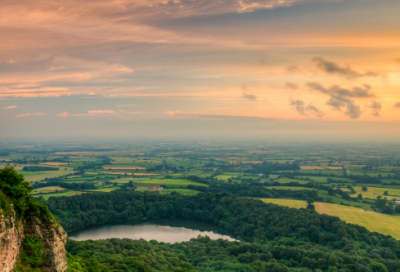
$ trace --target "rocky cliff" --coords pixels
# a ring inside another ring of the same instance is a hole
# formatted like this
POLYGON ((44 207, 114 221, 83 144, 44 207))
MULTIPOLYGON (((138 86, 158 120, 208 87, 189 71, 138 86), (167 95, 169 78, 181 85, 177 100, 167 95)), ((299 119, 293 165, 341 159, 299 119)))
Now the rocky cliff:
POLYGON ((47 214, 42 214, 38 211, 28 211, 22 219, 17 224, 15 213, 13 212, 8 216, 1 215, 0 222, 0 245, 1 249, 0 258, 0 272, 7 272, 11 271, 15 268, 20 257, 20 253, 22 249, 23 239, 28 235, 35 237, 44 247, 41 251, 47 255, 43 260, 41 266, 39 267, 42 272, 64 272, 67 268, 67 264, 65 246, 67 235, 63 228, 52 218, 48 218, 47 214))

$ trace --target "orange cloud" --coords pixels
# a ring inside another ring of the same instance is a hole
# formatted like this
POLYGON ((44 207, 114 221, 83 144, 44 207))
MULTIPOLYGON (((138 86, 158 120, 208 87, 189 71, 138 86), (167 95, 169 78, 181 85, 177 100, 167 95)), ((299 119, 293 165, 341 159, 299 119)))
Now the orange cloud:
POLYGON ((17 107, 18 106, 8 106, 6 107, 2 108, 4 109, 13 109, 17 107))
POLYGON ((62 117, 67 116, 68 116, 68 112, 63 112, 57 115, 58 116, 64 116, 62 117))
POLYGON ((44 113, 40 113, 38 112, 36 113, 28 113, 24 114, 16 115, 16 118, 24 117, 28 116, 43 115, 44 115, 44 113))
POLYGON ((113 114, 117 113, 113 110, 92 110, 88 111, 88 113, 82 114, 76 114, 70 116, 95 116, 103 114, 113 114))

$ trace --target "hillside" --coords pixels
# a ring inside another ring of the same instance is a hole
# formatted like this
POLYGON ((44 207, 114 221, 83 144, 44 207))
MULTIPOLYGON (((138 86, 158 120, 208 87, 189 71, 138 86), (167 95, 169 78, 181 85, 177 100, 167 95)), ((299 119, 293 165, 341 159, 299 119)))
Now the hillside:
POLYGON ((33 188, 26 181, 25 183, 23 176, 18 174, 12 168, 6 168, 0 171, 0 201, 1 209, 0 232, 1 257, 0 264, 0 271, 33 271, 47 271, 62 272, 67 269, 67 265, 65 246, 67 236, 65 232, 45 206, 38 204, 34 198, 29 195, 33 188))

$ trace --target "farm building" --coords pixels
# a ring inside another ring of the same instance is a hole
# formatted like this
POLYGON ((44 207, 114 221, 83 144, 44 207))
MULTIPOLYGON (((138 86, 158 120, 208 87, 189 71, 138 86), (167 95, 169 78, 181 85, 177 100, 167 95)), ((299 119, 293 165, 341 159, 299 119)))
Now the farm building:
POLYGON ((158 191, 163 190, 163 187, 160 187, 154 186, 152 187, 148 187, 148 191, 158 191))

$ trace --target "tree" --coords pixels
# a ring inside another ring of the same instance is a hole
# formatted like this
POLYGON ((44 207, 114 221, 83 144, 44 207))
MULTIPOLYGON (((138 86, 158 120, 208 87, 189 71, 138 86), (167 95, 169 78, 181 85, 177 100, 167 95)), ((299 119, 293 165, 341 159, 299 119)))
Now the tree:
POLYGON ((25 181, 23 175, 16 172, 13 167, 6 167, 0 171, 0 191, 9 198, 13 203, 13 205, 18 217, 22 216, 29 208, 30 204, 36 201, 30 196, 30 192, 32 192, 33 188, 30 183, 25 181))
POLYGON ((388 196, 386 195, 389 195, 387 190, 386 192, 385 190, 384 195, 388 196))
POLYGON ((363 186, 362 189, 362 191, 368 191, 368 188, 365 186, 363 186))
POLYGON ((374 272, 386 272, 388 271, 386 267, 381 263, 375 262, 373 262, 368 265, 372 270, 374 272))
POLYGON ((358 194, 357 198, 360 200, 364 199, 363 198, 362 194, 358 194))

